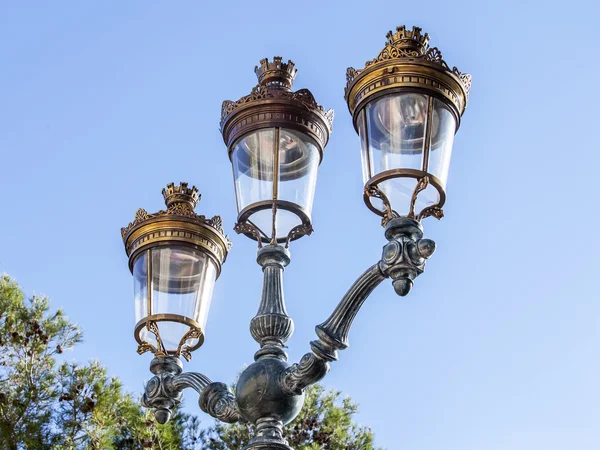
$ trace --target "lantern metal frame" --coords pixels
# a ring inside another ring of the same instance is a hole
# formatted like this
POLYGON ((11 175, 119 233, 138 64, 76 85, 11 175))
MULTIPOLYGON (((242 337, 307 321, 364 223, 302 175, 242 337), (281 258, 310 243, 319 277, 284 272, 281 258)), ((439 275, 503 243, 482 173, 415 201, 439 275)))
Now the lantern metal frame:
MULTIPOLYGON (((383 213, 386 242, 380 259, 372 265, 355 281, 327 320, 316 327, 317 339, 310 343, 310 350, 295 364, 288 364, 285 344, 294 332, 293 320, 287 315, 283 292, 283 271, 290 262, 289 241, 304 234, 307 230, 298 230, 298 236, 288 236, 285 248, 275 237, 261 236, 248 220, 245 209, 239 215, 235 230, 258 241, 257 262, 263 270, 263 282, 261 298, 257 314, 250 320, 250 333, 260 347, 253 357, 255 361, 242 372, 233 395, 224 383, 214 382, 201 373, 183 373, 183 363, 176 356, 156 354, 150 365, 150 370, 154 375, 146 385, 142 404, 154 409, 156 419, 164 424, 180 403, 184 389, 191 388, 199 394, 199 407, 216 419, 229 423, 250 422, 254 428, 254 436, 244 450, 292 450, 283 435, 282 427, 297 416, 304 402, 304 390, 324 377, 340 351, 349 346, 348 336, 354 319, 373 290, 385 279, 391 279, 395 292, 401 296, 407 295, 413 286, 413 280, 424 271, 426 261, 434 253, 436 246, 432 240, 424 238, 420 217, 396 217, 388 203, 388 210, 383 213)), ((458 119, 464 110, 470 85, 470 76, 448 69, 437 49, 425 51, 429 35, 421 36, 418 27, 410 31, 398 26, 396 34, 388 33, 388 45, 376 59, 368 62, 363 70, 348 69, 346 99, 355 124, 362 107, 379 96, 397 92, 415 92, 424 90, 433 97, 444 99, 455 108, 458 119)), ((295 73, 290 63, 284 66, 278 57, 273 63, 263 60, 257 70, 259 84, 250 95, 235 102, 224 101, 221 124, 224 140, 231 156, 232 145, 241 137, 260 128, 290 127, 293 122, 297 128, 313 135, 323 150, 329 137, 333 115, 317 105, 309 91, 304 90, 293 93, 290 89, 295 73)), ((410 176, 419 180, 416 191, 425 188, 429 182, 438 187, 442 184, 425 171, 408 171, 401 169, 373 177, 367 184, 365 195, 385 197, 377 185, 387 177, 410 176)), ((272 209, 282 206, 272 203, 272 209)))
POLYGON ((204 332, 201 325, 191 318, 175 314, 158 314, 152 312, 152 288, 151 284, 153 279, 151 257, 151 249, 163 247, 185 247, 203 252, 215 263, 217 280, 228 252, 232 244, 224 233, 220 215, 209 219, 193 212, 200 199, 197 187, 188 188, 188 183, 182 182, 178 187, 171 183, 162 191, 167 208, 151 215, 141 208, 136 212, 134 221, 120 230, 129 260, 129 269, 133 273, 135 261, 145 253, 147 285, 146 289, 148 314, 135 325, 134 336, 138 344, 138 353, 142 354, 149 351, 157 356, 182 356, 188 361, 191 357, 191 353, 204 343, 204 332), (176 350, 166 350, 161 337, 158 322, 174 322, 183 324, 189 327, 189 331, 182 337, 176 350), (153 345, 143 339, 140 332, 145 328, 154 335, 157 345, 153 345), (189 339, 198 339, 192 347, 185 344, 189 339))
POLYGON ((294 61, 282 62, 282 57, 274 57, 272 62, 265 58, 260 61, 260 66, 255 66, 255 73, 258 78, 258 85, 253 88, 250 94, 235 101, 223 101, 221 116, 221 130, 231 162, 234 148, 240 140, 254 132, 263 129, 275 129, 275 135, 273 141, 273 176, 272 199, 251 203, 239 212, 234 230, 258 241, 260 246, 264 243, 286 243, 287 247, 291 241, 312 233, 312 221, 308 214, 300 205, 279 199, 279 137, 281 129, 289 129, 302 133, 312 139, 319 153, 319 165, 323 158, 323 153, 331 133, 334 114, 332 110, 326 110, 317 103, 312 93, 307 88, 292 92, 292 87, 297 71, 294 61), (275 227, 275 216, 278 209, 286 210, 296 215, 301 224, 293 228, 286 237, 277 238, 275 227), (266 231, 273 233, 270 237, 248 220, 253 213, 269 209, 273 211, 272 224, 274 229, 266 231))
MULTIPOLYGON (((420 220, 429 216, 442 218, 446 195, 443 183, 428 171, 429 158, 431 147, 431 134, 434 99, 438 99, 448 106, 455 119, 456 127, 455 132, 459 130, 461 117, 465 110, 471 85, 471 75, 461 72, 454 66, 451 70, 444 60, 441 52, 437 47, 429 48, 429 35, 416 26, 409 30, 405 26, 401 26, 388 33, 386 45, 375 59, 366 62, 363 69, 347 68, 345 96, 355 129, 358 134, 359 126, 358 121, 362 118, 365 131, 368 137, 368 128, 366 109, 369 104, 381 98, 397 94, 423 94, 428 96, 428 104, 422 163, 420 170, 407 168, 388 170, 370 176, 364 187, 364 202, 370 210, 383 217, 383 225, 393 218, 400 216, 393 209, 387 197, 379 187, 382 182, 396 178, 412 178, 417 181, 412 195, 408 217, 420 220), (416 214, 414 208, 418 194, 425 189, 431 184, 439 194, 439 201, 416 214), (384 212, 373 205, 371 198, 377 198, 383 202, 384 212)), ((369 138, 365 137, 366 154, 369 159, 369 138)))

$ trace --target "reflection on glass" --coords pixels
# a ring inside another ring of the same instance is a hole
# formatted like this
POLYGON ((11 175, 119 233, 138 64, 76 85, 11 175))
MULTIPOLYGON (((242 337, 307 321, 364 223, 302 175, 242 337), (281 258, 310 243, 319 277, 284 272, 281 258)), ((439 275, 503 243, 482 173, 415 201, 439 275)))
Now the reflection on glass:
MULTIPOLYGON (((412 93, 405 93, 384 97, 368 104, 358 119, 358 129, 361 140, 361 151, 363 167, 363 179, 367 182, 370 178, 383 172, 400 169, 424 170, 438 179, 445 189, 456 122, 449 108, 440 99, 432 99, 433 108, 429 115, 429 96, 412 93), (430 143, 425 143, 428 126, 430 130, 430 143), (366 114, 366 128, 362 118, 362 114, 366 114), (429 148, 428 160, 424 153, 429 148), (428 115, 432 118, 428 124, 428 115)), ((393 209, 400 215, 407 215, 410 210, 410 204, 417 182, 415 178, 395 178, 381 182, 379 186, 388 198, 393 209)), ((419 193, 415 205, 415 213, 418 214, 423 208, 439 203, 439 192, 430 184, 427 188, 419 193)), ((377 199, 372 199, 372 205, 384 212, 383 203, 377 199)))
POLYGON ((319 153, 316 145, 311 138, 301 133, 286 129, 280 129, 279 159, 280 167, 279 175, 278 198, 296 204, 310 217, 314 198, 319 160, 319 153))
POLYGON ((367 122, 370 155, 375 173, 400 168, 421 169, 427 118, 428 97, 420 94, 401 94, 382 98, 367 106, 368 124, 367 122))
MULTIPOLYGON (((206 253, 194 249, 183 247, 159 247, 150 250, 151 260, 151 292, 150 311, 148 311, 147 288, 141 287, 147 283, 147 270, 146 253, 138 257, 134 265, 134 290, 136 302, 136 322, 149 315, 166 314, 174 314, 197 321, 204 332, 216 277, 216 266, 206 253)), ((182 323, 161 321, 157 323, 163 343, 168 351, 175 351, 184 335, 190 328, 182 323)), ((143 339, 156 346, 156 340, 153 334, 149 332, 144 328, 141 334, 143 339)), ((191 346, 195 345, 198 340, 194 338, 186 343, 191 346)))
POLYGON ((234 147, 232 158, 234 173, 238 212, 255 202, 271 200, 273 196, 274 150, 274 138, 275 130, 271 128, 256 131, 240 139, 234 147))
POLYGON ((445 190, 448 173, 453 143, 454 136, 456 129, 456 121, 448 106, 438 99, 434 99, 434 104, 433 125, 431 133, 431 145, 429 155, 428 172, 438 178, 445 190))
MULTIPOLYGON (((414 178, 393 178, 380 183, 379 186, 388 199, 392 207, 399 215, 406 216, 410 210, 410 203, 418 180, 414 178)), ((417 215, 426 207, 439 203, 439 193, 433 185, 429 184, 426 189, 420 192, 417 197, 415 204, 415 214, 417 215)), ((379 204, 372 202, 373 206, 379 207, 379 204)), ((383 205, 380 210, 384 211, 383 205)))
MULTIPOLYGON (((310 218, 314 195, 318 166, 321 159, 315 142, 305 134, 290 129, 279 129, 279 142, 277 158, 275 157, 274 138, 276 133, 276 129, 266 129, 254 132, 240 139, 234 147, 232 156, 237 200, 238 200, 238 212, 259 202, 270 202, 262 204, 263 209, 258 210, 250 215, 249 220, 268 238, 272 237, 273 223, 272 200, 279 200, 293 203, 293 208, 301 210, 310 218), (275 165, 278 161, 277 171, 278 176, 274 183, 275 165)), ((275 219, 276 234, 278 238, 285 238, 291 229, 302 223, 297 215, 292 212, 278 208, 275 219)))
POLYGON ((361 147, 361 158, 362 170, 363 182, 365 185, 373 175, 373 169, 368 154, 367 135, 365 127, 365 111, 364 109, 359 113, 358 122, 358 131, 360 139, 361 147))

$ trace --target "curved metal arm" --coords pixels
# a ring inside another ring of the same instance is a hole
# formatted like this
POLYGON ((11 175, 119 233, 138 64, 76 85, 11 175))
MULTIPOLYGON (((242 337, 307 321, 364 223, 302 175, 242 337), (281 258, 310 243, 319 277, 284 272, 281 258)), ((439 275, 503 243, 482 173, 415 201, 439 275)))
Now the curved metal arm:
POLYGON ((299 364, 295 364, 286 370, 282 379, 282 385, 285 391, 290 394, 300 394, 306 387, 317 382, 323 378, 329 370, 329 362, 337 360, 337 350, 348 348, 348 336, 350 328, 358 312, 369 295, 386 277, 378 263, 371 267, 357 279, 337 306, 329 318, 315 328, 319 339, 310 343, 312 352, 304 355, 299 364))
POLYGON ((353 322, 360 309, 373 290, 386 278, 392 278, 395 291, 399 296, 405 296, 410 290, 416 277, 423 272, 426 260, 432 255, 435 249, 435 243, 428 239, 423 239, 423 229, 418 221, 402 217, 391 220, 386 227, 385 235, 389 242, 384 247, 381 261, 373 265, 357 279, 326 321, 316 327, 318 339, 310 343, 312 352, 304 355, 299 363, 291 366, 282 375, 281 383, 285 393, 299 395, 306 387, 321 380, 329 370, 329 363, 338 359, 337 351, 349 347, 348 336, 353 322))
POLYGON ((144 394, 142 398, 142 405, 154 409, 155 416, 158 422, 162 424, 166 423, 170 418, 174 409, 178 407, 182 399, 182 391, 187 388, 192 388, 200 395, 199 404, 202 410, 219 420, 230 423, 242 420, 234 397, 229 391, 225 384, 212 382, 209 378, 202 374, 190 372, 182 373, 182 364, 178 358, 171 356, 160 356, 154 358, 149 369, 156 375, 146 383, 144 394))

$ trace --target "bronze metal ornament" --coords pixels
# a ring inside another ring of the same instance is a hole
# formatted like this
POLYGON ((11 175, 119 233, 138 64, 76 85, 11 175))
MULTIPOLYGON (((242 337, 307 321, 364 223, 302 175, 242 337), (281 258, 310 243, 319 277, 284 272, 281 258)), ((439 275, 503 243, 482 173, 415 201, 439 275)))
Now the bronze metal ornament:
POLYGON ((386 46, 375 59, 367 61, 363 69, 347 68, 345 98, 356 129, 358 114, 368 102, 393 92, 421 92, 439 98, 452 108, 457 120, 457 130, 460 123, 460 119, 466 107, 471 86, 471 75, 461 73, 455 66, 451 69, 443 59, 441 51, 437 47, 428 48, 429 37, 427 33, 421 34, 422 29, 417 26, 408 31, 403 25, 396 28, 396 33, 388 32, 386 46))
MULTIPOLYGON (((223 101, 221 115, 221 131, 231 161, 233 151, 240 139, 260 129, 275 129, 274 143, 279 143, 279 133, 281 129, 288 129, 302 133, 309 137, 315 145, 319 153, 320 163, 331 133, 334 114, 332 109, 326 110, 317 103, 312 93, 307 88, 292 92, 292 87, 297 71, 295 63, 290 60, 285 64, 281 57, 275 56, 271 62, 267 58, 260 60, 260 66, 255 67, 258 83, 249 94, 236 101, 223 101)), ((258 241, 260 247, 265 243, 288 243, 309 233, 312 228, 310 217, 295 204, 278 199, 278 185, 280 177, 284 181, 286 174, 290 176, 301 171, 301 167, 288 167, 285 173, 279 174, 279 152, 274 149, 273 167, 269 169, 273 174, 273 191, 272 199, 253 203, 247 206, 239 213, 234 230, 258 241), (285 237, 268 236, 269 230, 260 230, 251 222, 250 217, 259 210, 273 209, 273 214, 282 209, 293 213, 298 217, 301 226, 297 227, 285 237)))
POLYGON ((183 357, 189 362, 191 358, 191 352, 199 348, 204 342, 204 334, 199 323, 187 317, 174 314, 154 314, 140 320, 136 325, 134 331, 134 336, 138 344, 138 354, 142 354, 148 351, 152 352, 156 356, 170 356, 183 357), (174 352, 165 350, 159 331, 157 324, 162 321, 175 322, 183 324, 190 328, 181 339, 177 348, 174 352), (141 338, 141 331, 145 328, 154 335, 157 342, 156 347, 141 338), (191 339, 197 339, 197 341, 191 348, 186 342, 191 339))
MULTIPOLYGON (((415 93, 429 95, 427 128, 421 170, 404 168, 389 170, 374 175, 365 183, 364 200, 368 208, 383 217, 382 226, 398 215, 391 208, 388 200, 377 185, 383 181, 400 177, 416 178, 417 182, 411 201, 411 209, 407 217, 420 220, 425 217, 433 216, 439 219, 443 216, 442 208, 446 199, 444 186, 437 178, 428 172, 428 164, 430 147, 431 117, 434 97, 447 104, 456 120, 456 132, 460 125, 460 119, 466 108, 471 86, 471 75, 459 71, 456 67, 450 68, 443 58, 441 52, 437 47, 429 48, 429 35, 416 26, 409 30, 404 26, 398 26, 395 33, 388 31, 386 45, 375 59, 367 61, 363 69, 347 68, 345 98, 357 133, 361 119, 366 130, 366 106, 377 99, 396 93, 415 93), (439 202, 422 210, 419 214, 415 214, 414 207, 418 193, 424 189, 424 183, 434 186, 439 194, 439 202), (384 205, 384 212, 378 209, 371 203, 371 197, 380 198, 384 205)), ((369 159, 369 148, 366 152, 369 159)))
POLYGON ((135 260, 146 252, 147 264, 147 309, 148 315, 135 326, 134 336, 139 345, 138 353, 149 351, 158 356, 174 355, 183 357, 189 360, 192 351, 201 346, 204 341, 204 334, 199 323, 187 317, 171 314, 153 314, 150 297, 152 289, 151 284, 153 276, 150 260, 150 249, 162 246, 188 247, 206 253, 215 264, 218 279, 223 264, 231 247, 231 243, 222 228, 222 220, 218 215, 208 219, 203 215, 195 214, 194 209, 201 198, 196 187, 188 187, 188 183, 182 182, 178 187, 171 182, 162 192, 167 208, 151 215, 143 209, 138 209, 133 222, 120 230, 129 260, 129 267, 132 274, 135 260), (183 338, 175 352, 167 352, 162 342, 157 324, 162 321, 178 322, 188 326, 189 330, 183 338), (141 338, 141 331, 145 328, 155 336, 158 345, 154 346, 141 338), (190 339, 198 339, 197 343, 191 348, 185 343, 190 339))
POLYGON ((221 118, 221 131, 230 156, 235 142, 245 135, 262 128, 288 128, 307 134, 315 140, 321 156, 331 133, 334 114, 332 110, 326 110, 317 103, 312 93, 307 89, 291 90, 293 82, 297 73, 294 62, 290 61, 283 63, 281 57, 274 57, 271 63, 267 58, 260 60, 260 66, 255 66, 255 72, 258 78, 259 84, 253 88, 250 94, 235 101, 225 100, 222 105, 221 118))
POLYGON ((137 257, 146 250, 153 247, 173 244, 195 248, 208 254, 215 263, 217 268, 217 276, 232 244, 224 233, 221 216, 215 216, 210 219, 195 213, 194 209, 200 198, 196 187, 189 188, 187 183, 183 182, 178 187, 171 183, 162 191, 168 210, 161 210, 153 214, 149 214, 143 209, 138 209, 133 222, 121 229, 121 233, 129 260, 129 267, 133 272, 133 265, 137 257))

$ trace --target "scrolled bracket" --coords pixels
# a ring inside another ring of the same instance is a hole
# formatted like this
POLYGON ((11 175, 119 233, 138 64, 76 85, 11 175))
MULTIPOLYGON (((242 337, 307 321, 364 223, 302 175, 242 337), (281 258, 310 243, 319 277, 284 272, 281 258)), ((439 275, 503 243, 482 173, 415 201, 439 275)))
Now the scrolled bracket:
POLYGON ((229 390, 226 384, 218 382, 207 384, 200 394, 199 405, 202 411, 224 422, 233 423, 240 421, 245 421, 241 415, 234 396, 229 390))
POLYGON ((293 364, 284 372, 281 380, 281 384, 284 392, 289 395, 301 395, 304 389, 324 378, 329 371, 330 367, 329 362, 316 356, 314 353, 307 353, 302 358, 299 363, 293 364))
POLYGON ((247 222, 241 223, 235 223, 233 230, 238 234, 244 234, 253 236, 257 240, 258 244, 258 248, 262 248, 262 239, 260 231, 256 226, 247 222))
POLYGON ((401 296, 408 294, 416 277, 424 271, 425 263, 435 250, 435 243, 429 239, 423 239, 423 228, 416 219, 405 217, 394 217, 387 222, 385 235, 389 242, 383 248, 382 259, 364 272, 354 283, 326 321, 316 327, 317 339, 310 343, 312 352, 304 355, 300 362, 289 367, 282 375, 281 382, 284 391, 290 395, 299 395, 306 387, 319 381, 328 373, 330 362, 338 360, 338 351, 347 348, 349 344, 348 337, 353 322, 360 309, 373 290, 386 278, 392 278, 395 292, 401 296))
POLYGON ((155 376, 149 380, 145 387, 145 391, 142 398, 142 406, 153 409, 157 421, 162 424, 166 423, 170 418, 173 412, 181 403, 183 390, 190 387, 200 394, 199 404, 201 409, 217 419, 230 423, 243 420, 238 410, 234 397, 223 383, 214 383, 205 375, 191 372, 182 374, 182 363, 178 358, 171 356, 156 356, 151 363, 150 370, 155 376))

